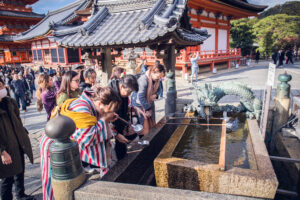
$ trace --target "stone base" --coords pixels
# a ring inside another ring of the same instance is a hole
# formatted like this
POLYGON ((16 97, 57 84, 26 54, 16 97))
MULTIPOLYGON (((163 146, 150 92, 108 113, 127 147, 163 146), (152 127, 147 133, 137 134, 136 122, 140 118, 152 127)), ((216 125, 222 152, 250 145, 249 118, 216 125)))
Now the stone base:
POLYGON ((73 198, 73 193, 75 189, 76 189, 83 184, 86 178, 86 176, 85 172, 83 172, 77 177, 73 179, 69 180, 55 180, 53 177, 52 180, 51 178, 54 195, 55 200, 72 200, 73 198))
MULTIPOLYGON (((276 133, 276 151, 278 152, 278 156, 285 157, 289 158, 300 159, 300 153, 299 155, 300 149, 300 142, 297 138, 287 137, 283 137, 280 133, 276 133)), ((292 181, 291 185, 297 185, 298 179, 299 181, 300 169, 300 163, 280 162, 280 164, 284 165, 283 170, 286 170, 288 175, 292 181)))
MULTIPOLYGON (((154 167, 157 186, 164 187, 173 188, 194 190, 217 193, 229 194, 254 197, 267 198, 273 199, 275 195, 278 186, 278 182, 275 174, 266 148, 261 135, 260 136, 258 124, 255 120, 247 120, 257 168, 253 169, 246 169, 234 167, 220 172, 218 164, 210 164, 203 162, 179 158, 174 157, 172 156, 175 149, 188 126, 182 126, 177 129, 171 137, 158 156, 154 161, 154 167)), ((189 123, 189 120, 183 120, 183 123, 189 123)))

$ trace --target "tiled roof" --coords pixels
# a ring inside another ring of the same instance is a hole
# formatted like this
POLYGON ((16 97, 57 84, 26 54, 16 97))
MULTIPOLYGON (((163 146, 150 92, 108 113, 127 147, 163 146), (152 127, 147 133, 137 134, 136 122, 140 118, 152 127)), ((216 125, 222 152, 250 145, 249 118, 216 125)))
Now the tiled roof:
POLYGON ((14 40, 19 41, 27 40, 32 39, 36 37, 42 36, 47 33, 55 26, 59 25, 63 25, 67 23, 76 17, 76 15, 74 11, 87 8, 90 4, 92 0, 80 0, 67 6, 62 8, 55 11, 49 12, 42 21, 41 21, 33 27, 27 31, 26 31, 15 37, 14 36, 14 40))
POLYGON ((46 15, 39 14, 32 12, 26 12, 12 11, 4 10, 0 10, 0 16, 16 17, 29 18, 36 18, 40 19, 44 17, 46 15))
POLYGON ((56 41, 59 45, 73 47, 102 47, 106 46, 117 47, 140 46, 151 43, 155 44, 173 39, 178 46, 183 45, 196 45, 201 43, 209 37, 206 31, 192 28, 187 17, 187 0, 104 0, 100 0, 97 5, 98 11, 86 22, 82 25, 75 27, 53 31, 53 37, 48 37, 52 40, 56 41))
POLYGON ((259 13, 257 12, 261 12, 269 6, 257 5, 248 3, 248 1, 246 0, 213 0, 213 1, 226 3, 227 4, 237 7, 254 12, 259 13))

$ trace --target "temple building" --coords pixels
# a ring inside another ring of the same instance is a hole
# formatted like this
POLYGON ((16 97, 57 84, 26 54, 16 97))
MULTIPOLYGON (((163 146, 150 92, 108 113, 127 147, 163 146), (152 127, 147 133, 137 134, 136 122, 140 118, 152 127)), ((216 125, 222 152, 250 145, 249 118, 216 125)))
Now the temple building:
MULTIPOLYGON (((111 20, 111 25, 103 28, 102 24, 116 11, 115 7, 120 7, 117 0, 108 1, 100 0, 79 0, 74 3, 55 11, 48 13, 46 17, 38 24, 29 30, 16 37, 16 40, 20 42, 31 42, 31 46, 33 57, 33 63, 38 65, 53 66, 69 66, 73 64, 84 63, 85 57, 94 58, 92 63, 102 62, 96 59, 101 53, 101 44, 105 44, 110 39, 113 44, 107 46, 113 47, 113 59, 120 63, 126 60, 121 50, 123 50, 130 46, 134 48, 139 55, 138 62, 142 59, 146 59, 151 66, 157 58, 163 60, 157 56, 157 51, 152 46, 157 42, 155 38, 160 37, 156 32, 146 36, 153 40, 153 45, 127 45, 127 43, 142 39, 137 37, 139 33, 143 33, 144 29, 150 28, 136 23, 141 20, 149 14, 143 11, 144 7, 139 10, 140 14, 134 18, 127 16, 126 21, 122 21, 124 17, 122 8, 119 12, 119 16, 111 20), (118 38, 122 32, 114 32, 121 23, 129 23, 138 27, 143 26, 137 31, 123 33, 123 37, 129 38, 116 46, 118 38), (110 10, 108 15, 100 16, 99 12, 105 5, 110 10), (95 35, 94 32, 101 30, 102 32, 95 35), (85 36, 80 38, 80 33, 85 36), (86 30, 92 27, 92 31, 86 30), (114 30, 112 25, 116 26, 114 30)), ((239 61, 241 57, 241 53, 240 49, 230 49, 229 45, 230 31, 230 20, 248 17, 256 15, 267 7, 250 4, 245 0, 149 0, 145 1, 137 0, 124 0, 122 4, 126 8, 130 6, 134 7, 142 4, 146 5, 151 3, 154 4, 184 4, 186 7, 185 13, 186 19, 181 22, 181 26, 190 26, 194 28, 207 30, 210 36, 201 46, 197 45, 189 47, 186 44, 177 54, 175 67, 182 70, 184 74, 190 65, 189 53, 194 52, 199 52, 200 58, 198 62, 199 65, 210 65, 210 71, 214 68, 216 63, 227 63, 226 67, 230 68, 231 61, 239 61)), ((158 11, 154 11, 153 19, 157 20, 159 12, 162 12, 166 6, 157 7, 158 11)), ((170 14, 175 15, 180 11, 176 10, 170 14)), ((167 32, 164 27, 163 32, 167 32)))
POLYGON ((39 14, 32 12, 32 8, 28 6, 38 1, 39 0, 2 0, 0 3, 0 64, 7 64, 26 63, 31 62, 31 43, 24 43, 20 44, 13 41, 13 36, 19 33, 23 32, 27 30, 32 26, 39 22, 44 16, 44 15, 39 14))
POLYGON ((187 48, 182 59, 178 62, 188 63, 189 61, 187 55, 191 52, 198 51, 200 56, 198 63, 199 65, 203 65, 210 64, 210 70, 212 71, 216 63, 227 63, 227 68, 230 68, 231 61, 240 61, 241 55, 241 49, 230 49, 229 43, 230 37, 230 20, 235 19, 246 18, 252 16, 257 16, 259 12, 262 12, 268 6, 261 6, 247 3, 247 0, 189 0, 188 3, 190 20, 193 27, 206 29, 210 35, 211 35, 209 39, 204 42, 203 45, 194 47, 187 48))
POLYGON ((47 36, 51 35, 55 27, 60 27, 61 29, 71 27, 82 23, 83 19, 74 12, 79 10, 83 10, 90 6, 92 2, 91 0, 79 0, 67 6, 57 10, 50 12, 45 16, 43 20, 33 27, 27 31, 20 34, 15 37, 14 40, 20 43, 24 43, 31 42, 32 58, 32 62, 36 65, 43 65, 46 67, 54 67, 59 65, 64 66, 69 66, 69 65, 82 63, 81 54, 81 50, 72 48, 63 48, 58 46, 56 42, 50 42, 47 36))

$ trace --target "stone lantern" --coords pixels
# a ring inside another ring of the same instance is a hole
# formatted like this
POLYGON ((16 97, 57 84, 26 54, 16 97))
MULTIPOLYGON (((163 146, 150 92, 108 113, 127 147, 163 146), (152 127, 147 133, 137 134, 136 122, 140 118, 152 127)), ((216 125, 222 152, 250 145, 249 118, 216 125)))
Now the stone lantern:
POLYGON ((70 140, 70 136, 74 133, 76 128, 75 124, 71 118, 59 114, 47 123, 45 128, 46 134, 49 138, 54 139, 54 141, 51 145, 49 151, 50 157, 50 161, 52 172, 52 185, 55 199, 58 200, 71 200, 73 195, 73 191, 81 185, 85 180, 85 173, 81 164, 80 155, 77 142, 70 140))

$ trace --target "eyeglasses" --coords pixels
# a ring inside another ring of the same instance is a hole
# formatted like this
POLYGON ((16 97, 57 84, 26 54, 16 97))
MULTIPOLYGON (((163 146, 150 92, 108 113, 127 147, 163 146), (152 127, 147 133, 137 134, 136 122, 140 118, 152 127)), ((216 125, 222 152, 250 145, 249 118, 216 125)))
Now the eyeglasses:
POLYGON ((96 76, 90 76, 89 79, 94 80, 96 79, 96 76))
POLYGON ((71 80, 77 83, 80 83, 80 80, 78 79, 74 80, 71 80))

